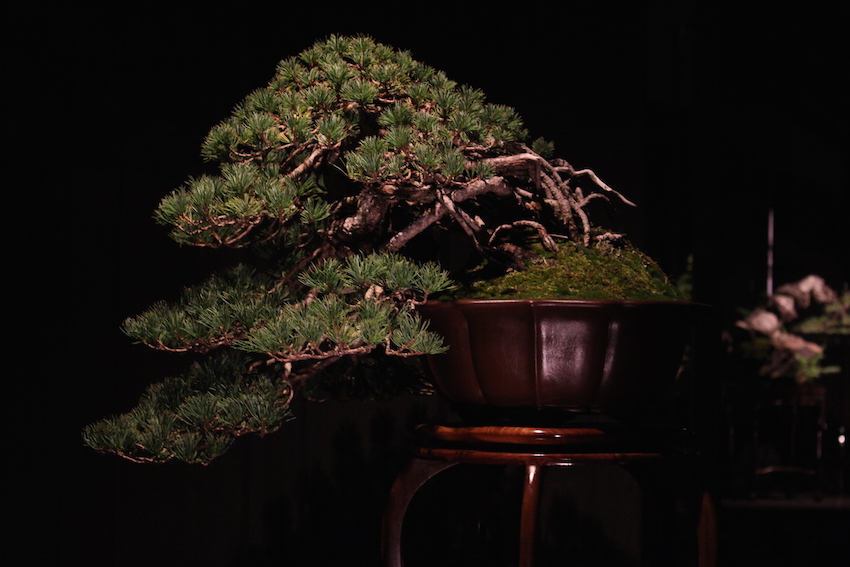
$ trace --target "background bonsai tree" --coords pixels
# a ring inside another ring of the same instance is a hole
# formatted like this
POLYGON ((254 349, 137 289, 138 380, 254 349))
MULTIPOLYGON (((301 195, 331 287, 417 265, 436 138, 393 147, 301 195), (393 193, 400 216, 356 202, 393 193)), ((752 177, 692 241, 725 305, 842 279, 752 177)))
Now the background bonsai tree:
POLYGON ((846 289, 839 293, 830 288, 820 276, 810 275, 800 280, 780 286, 764 305, 754 309, 736 323, 736 327, 746 331, 746 335, 730 348, 745 360, 756 360, 759 364, 758 375, 773 379, 782 378, 791 378, 797 383, 811 382, 827 374, 834 374, 842 371, 838 365, 824 365, 826 344, 850 335, 850 290, 846 289))
MULTIPOLYGON (((155 213, 156 221, 171 228, 171 237, 180 245, 239 251, 237 261, 197 285, 186 288, 176 303, 159 302, 122 325, 128 336, 152 348, 195 355, 186 374, 151 385, 131 412, 87 426, 83 438, 90 447, 140 462, 178 460, 205 463, 220 455, 240 434, 273 432, 291 418, 290 403, 295 395, 363 394, 416 386, 415 355, 441 352, 445 347, 413 309, 431 295, 487 277, 524 270, 527 265, 563 249, 624 258, 633 252, 617 236, 591 227, 586 206, 594 199, 611 197, 629 203, 591 172, 550 156, 553 148, 541 139, 527 146, 523 122, 512 108, 487 102, 483 93, 370 38, 333 36, 280 63, 268 86, 250 93, 226 120, 211 129, 202 146, 203 157, 219 165, 216 173, 192 179, 162 199, 155 213)), ((634 252, 632 267, 658 269, 648 258, 634 252)), ((661 272, 652 272, 647 280, 663 281, 661 272)))

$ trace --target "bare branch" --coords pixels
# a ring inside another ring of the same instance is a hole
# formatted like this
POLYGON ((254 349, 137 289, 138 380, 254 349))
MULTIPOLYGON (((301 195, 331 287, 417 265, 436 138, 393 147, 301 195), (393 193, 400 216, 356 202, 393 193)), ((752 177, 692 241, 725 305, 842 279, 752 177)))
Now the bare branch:
POLYGON ((440 200, 446 207, 464 231, 471 237, 480 230, 481 226, 460 208, 455 205, 451 198, 444 194, 440 194, 440 200))
POLYGON ((386 246, 386 250, 394 252, 399 250, 406 245, 409 241, 432 225, 449 212, 447 208, 442 203, 438 202, 430 212, 419 217, 413 222, 390 238, 386 246))
POLYGON ((454 190, 451 194, 452 201, 460 202, 476 196, 488 193, 493 193, 500 196, 511 196, 514 192, 513 188, 507 184, 504 178, 499 176, 495 176, 488 179, 477 179, 470 182, 459 189, 454 190))
POLYGON ((309 169, 312 169, 317 160, 328 151, 328 148, 318 147, 300 164, 290 172, 285 175, 286 178, 295 178, 299 176, 309 169))
POLYGON ((627 205, 634 206, 637 205, 629 200, 620 193, 610 187, 600 179, 596 173, 589 169, 575 170, 571 165, 567 164, 565 166, 555 167, 555 171, 565 171, 575 177, 583 175, 590 177, 593 182, 601 189, 614 194, 627 205))
POLYGON ((558 250, 558 245, 543 225, 535 221, 527 220, 519 220, 514 222, 501 225, 494 230, 490 238, 488 243, 492 244, 497 234, 503 230, 513 228, 516 226, 528 226, 534 228, 538 233, 545 248, 550 251, 554 252, 558 250))

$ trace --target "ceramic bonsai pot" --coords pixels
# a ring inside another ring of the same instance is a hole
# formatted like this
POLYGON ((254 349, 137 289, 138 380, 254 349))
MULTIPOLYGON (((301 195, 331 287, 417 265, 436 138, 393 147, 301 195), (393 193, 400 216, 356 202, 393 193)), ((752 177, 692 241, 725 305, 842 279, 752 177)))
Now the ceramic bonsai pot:
POLYGON ((649 410, 671 389, 683 359, 696 306, 686 302, 662 301, 568 300, 458 300, 449 302, 429 302, 418 309, 430 323, 430 328, 443 336, 449 348, 447 353, 428 357, 428 362, 437 388, 447 399, 468 411, 483 413, 494 409, 503 414, 524 412, 532 414, 574 412, 605 413, 614 416, 629 416, 649 410))

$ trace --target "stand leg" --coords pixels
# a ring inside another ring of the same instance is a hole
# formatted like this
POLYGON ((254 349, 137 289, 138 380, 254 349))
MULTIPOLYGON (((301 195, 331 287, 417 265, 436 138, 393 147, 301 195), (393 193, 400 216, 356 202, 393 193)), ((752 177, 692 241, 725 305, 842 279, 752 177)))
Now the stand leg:
POLYGON ((405 514, 410 503, 417 491, 430 479, 440 472, 447 469, 456 464, 451 462, 412 459, 408 467, 397 478, 392 487, 387 508, 384 515, 382 529, 382 556, 386 567, 402 567, 401 540, 402 527, 405 514))
POLYGON ((704 493, 702 497, 698 524, 697 528, 698 532, 698 567, 717 567, 717 532, 716 515, 713 502, 709 493, 704 493))
POLYGON ((522 503, 520 531, 520 540, 519 563, 520 567, 533 567, 534 553, 540 484, 540 466, 535 464, 527 464, 525 472, 525 480, 522 503))

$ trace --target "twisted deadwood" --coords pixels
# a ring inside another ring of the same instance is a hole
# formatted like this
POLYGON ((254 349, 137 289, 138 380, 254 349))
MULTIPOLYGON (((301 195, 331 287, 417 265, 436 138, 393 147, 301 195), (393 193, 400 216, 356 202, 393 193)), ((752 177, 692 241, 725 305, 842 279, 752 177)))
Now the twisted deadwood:
MULTIPOLYGON (((467 213, 461 205, 488 193, 504 199, 512 198, 534 217, 539 217, 544 205, 548 206, 557 222, 575 240, 580 240, 585 246, 590 245, 591 227, 585 208, 592 198, 608 198, 608 194, 616 196, 623 203, 634 206, 632 202, 606 184, 590 169, 576 170, 566 162, 559 160, 552 163, 524 146, 521 153, 490 158, 482 161, 493 168, 497 175, 488 179, 476 179, 464 184, 446 185, 435 190, 431 208, 391 236, 384 247, 389 251, 398 251, 419 234, 446 217, 450 217, 472 238, 478 247, 482 241, 491 245, 496 234, 504 229, 519 226, 532 226, 538 231, 545 246, 550 249, 557 248, 547 228, 535 218, 519 219, 508 225, 502 224, 496 227, 488 227, 480 220, 467 213), (602 192, 595 192, 585 196, 578 185, 573 185, 576 179, 583 176, 589 178, 602 192), (530 189, 510 180, 524 178, 529 181, 530 189)), ((348 230, 370 226, 380 226, 384 215, 390 211, 390 206, 375 208, 374 196, 363 199, 356 215, 345 220, 342 225, 348 230)))

